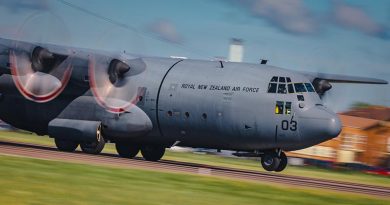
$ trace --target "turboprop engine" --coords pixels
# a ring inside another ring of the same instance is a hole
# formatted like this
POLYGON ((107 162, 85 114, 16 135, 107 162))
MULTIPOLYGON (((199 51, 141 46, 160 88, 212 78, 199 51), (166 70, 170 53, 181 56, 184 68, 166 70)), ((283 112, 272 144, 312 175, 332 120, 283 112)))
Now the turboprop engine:
POLYGON ((144 136, 152 130, 153 126, 151 121, 145 112, 136 106, 132 106, 122 113, 112 113, 108 112, 102 107, 98 105, 92 96, 83 96, 75 100, 55 119, 49 123, 49 135, 54 138, 65 139, 81 142, 86 142, 96 140, 96 133, 102 134, 106 140, 112 140, 119 139, 124 140, 129 138, 140 137, 144 136), (73 119, 76 117, 80 119, 73 119))

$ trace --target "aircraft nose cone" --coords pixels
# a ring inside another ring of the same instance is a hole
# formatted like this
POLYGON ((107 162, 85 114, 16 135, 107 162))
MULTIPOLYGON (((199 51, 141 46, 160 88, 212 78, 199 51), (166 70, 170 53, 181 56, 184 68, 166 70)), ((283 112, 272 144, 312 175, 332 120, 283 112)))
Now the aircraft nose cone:
POLYGON ((300 118, 302 125, 300 132, 301 133, 302 143, 308 145, 306 146, 311 146, 331 139, 336 137, 340 134, 342 127, 341 122, 337 115, 331 111, 322 106, 317 106, 303 112, 300 118))
POLYGON ((338 116, 335 114, 334 113, 332 117, 331 115, 328 119, 328 125, 325 131, 329 137, 329 139, 331 139, 337 137, 340 133, 342 129, 342 125, 340 120, 338 116))

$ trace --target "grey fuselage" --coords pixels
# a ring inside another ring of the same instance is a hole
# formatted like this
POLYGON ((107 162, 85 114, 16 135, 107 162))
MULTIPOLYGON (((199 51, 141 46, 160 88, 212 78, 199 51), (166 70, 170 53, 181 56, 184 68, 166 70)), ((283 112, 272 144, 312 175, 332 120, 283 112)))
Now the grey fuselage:
MULTIPOLYGON (((48 123, 56 118, 88 120, 105 122, 109 119, 116 119, 114 127, 119 127, 120 123, 129 120, 137 121, 142 124, 144 120, 150 120, 152 130, 143 135, 119 135, 106 136, 110 141, 123 140, 144 144, 161 144, 167 147, 176 144, 181 146, 248 151, 280 148, 287 151, 301 149, 317 144, 335 137, 340 133, 341 125, 337 115, 323 106, 318 94, 314 92, 292 93, 281 94, 268 92, 270 81, 274 76, 291 78, 292 83, 310 83, 309 79, 299 73, 267 65, 193 60, 186 60, 163 58, 142 58, 147 67, 141 74, 133 76, 132 80, 137 87, 143 90, 140 100, 133 109, 140 109, 145 113, 148 119, 138 118, 127 119, 125 115, 110 113, 97 104, 89 89, 88 78, 88 67, 81 63, 74 66, 72 77, 64 92, 55 99, 46 103, 38 103, 25 99, 18 91, 14 85, 11 75, 3 74, 0 78, 0 118, 6 122, 18 128, 28 130, 43 135, 48 134, 48 123), (278 102, 291 102, 291 113, 276 114, 276 104, 278 102), (297 95, 303 96, 305 101, 298 101, 297 95)), ((0 63, 4 66, 7 60, 3 59, 0 63)))

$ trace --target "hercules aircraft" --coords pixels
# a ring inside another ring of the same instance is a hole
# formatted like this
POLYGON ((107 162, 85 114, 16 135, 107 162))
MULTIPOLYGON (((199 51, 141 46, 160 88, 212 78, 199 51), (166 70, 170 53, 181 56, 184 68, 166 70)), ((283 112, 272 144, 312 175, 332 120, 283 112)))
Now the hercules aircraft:
POLYGON ((108 52, 4 39, 0 39, 0 118, 15 127, 51 137, 60 151, 73 152, 79 145, 84 153, 99 154, 106 143, 115 143, 117 152, 121 157, 134 158, 140 150, 144 159, 150 161, 159 161, 164 154, 165 149, 177 145, 188 147, 239 151, 237 155, 261 157, 261 164, 265 170, 279 172, 285 169, 288 161, 284 151, 300 150, 315 145, 338 136, 341 130, 341 124, 336 114, 323 105, 321 98, 332 87, 330 83, 350 83, 387 84, 387 82, 377 79, 328 74, 298 72, 275 67, 265 64, 256 64, 164 58, 138 57, 123 54, 113 54, 108 52))

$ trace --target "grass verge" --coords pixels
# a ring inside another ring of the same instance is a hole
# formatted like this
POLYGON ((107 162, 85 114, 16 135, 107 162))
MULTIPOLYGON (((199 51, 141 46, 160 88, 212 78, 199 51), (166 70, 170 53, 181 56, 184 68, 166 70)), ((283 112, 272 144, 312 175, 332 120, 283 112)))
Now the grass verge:
POLYGON ((371 198, 357 195, 313 190, 270 186, 248 182, 233 181, 210 177, 148 171, 122 169, 40 160, 6 156, 0 156, 0 200, 1 204, 95 204, 184 204, 188 205, 195 204, 227 204, 268 204, 272 205, 283 204, 314 204, 318 205, 325 204, 389 204, 389 200, 371 198))
MULTIPOLYGON (((390 177, 386 177, 366 174, 360 172, 344 170, 342 171, 322 169, 313 167, 298 167, 290 166, 280 174, 310 177, 314 178, 335 180, 349 182, 390 187, 390 177)), ((259 161, 252 159, 230 158, 207 154, 201 154, 187 153, 167 151, 163 159, 170 160, 195 163, 226 167, 259 171, 263 171, 259 161)), ((31 134, 23 132, 12 132, 2 131, 0 134, 0 140, 7 140, 26 143, 54 146, 53 139, 46 137, 41 137, 31 134)), ((103 152, 116 153, 115 149, 113 144, 107 144, 103 152)))

